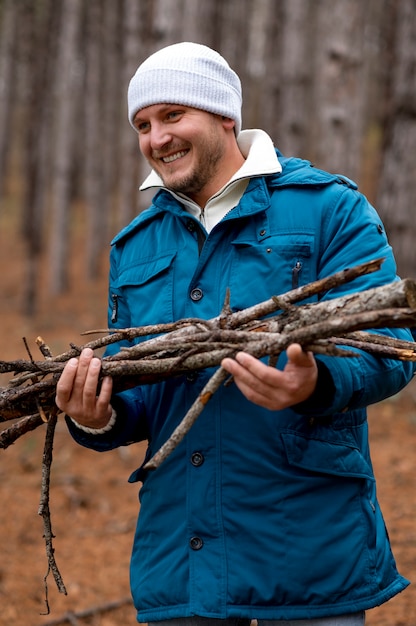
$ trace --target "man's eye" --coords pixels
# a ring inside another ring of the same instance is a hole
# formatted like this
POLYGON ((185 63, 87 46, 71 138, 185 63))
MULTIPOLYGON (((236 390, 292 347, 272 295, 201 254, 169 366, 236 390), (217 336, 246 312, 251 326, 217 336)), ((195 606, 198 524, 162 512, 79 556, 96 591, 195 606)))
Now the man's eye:
POLYGON ((174 120, 180 116, 181 115, 181 111, 172 111, 167 114, 167 118, 170 120, 174 120))
POLYGON ((147 132, 150 127, 150 124, 145 122, 140 122, 136 124, 135 125, 135 126, 138 132, 141 133, 147 132))

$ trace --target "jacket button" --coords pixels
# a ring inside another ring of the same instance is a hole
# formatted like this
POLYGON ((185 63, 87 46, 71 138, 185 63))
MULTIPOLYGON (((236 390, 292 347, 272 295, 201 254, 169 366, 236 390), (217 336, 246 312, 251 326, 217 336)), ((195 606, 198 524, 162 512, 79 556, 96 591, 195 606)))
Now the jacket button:
POLYGON ((191 299, 196 302, 202 299, 203 295, 203 293, 201 289, 200 288, 196 288, 192 290, 190 294, 191 299))
POLYGON ((204 462, 204 457, 202 453, 198 452, 194 452, 191 456, 191 463, 196 467, 197 467, 201 466, 204 462))
POLYGON ((203 546, 203 542, 201 538, 199 537, 192 537, 189 542, 191 549, 196 551, 201 549, 203 546))
POLYGON ((198 372, 194 371, 190 371, 186 376, 186 378, 187 382, 192 383, 193 383, 197 380, 198 376, 198 372))
POLYGON ((194 220, 188 220, 187 224, 187 228, 190 233, 194 232, 196 227, 194 222, 192 221, 194 220))

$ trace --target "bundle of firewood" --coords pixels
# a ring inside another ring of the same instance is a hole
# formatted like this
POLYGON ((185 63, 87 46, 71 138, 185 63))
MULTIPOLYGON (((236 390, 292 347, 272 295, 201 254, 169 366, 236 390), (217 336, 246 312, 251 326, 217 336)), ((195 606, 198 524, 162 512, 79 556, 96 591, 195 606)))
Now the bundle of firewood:
MULTIPOLYGON (((220 365, 222 359, 243 350, 257 357, 269 357, 272 363, 292 343, 300 343, 305 350, 342 357, 357 356, 357 348, 380 356, 405 360, 416 360, 416 346, 411 342, 395 340, 375 333, 374 329, 385 327, 416 327, 416 283, 409 278, 379 287, 328 300, 305 304, 295 304, 339 286, 360 276, 378 270, 383 259, 373 261, 345 270, 237 312, 230 311, 228 294, 220 315, 210 320, 194 319, 183 319, 173 323, 110 331, 106 329, 88 332, 104 335, 81 346, 72 345, 64 354, 53 356, 41 338, 36 340, 44 360, 36 360, 29 354, 29 360, 0 361, 0 372, 14 375, 5 388, 0 389, 0 421, 14 420, 13 425, 0 433, 0 447, 5 448, 23 434, 46 422, 51 411, 58 411, 54 402, 56 384, 66 362, 86 347, 96 350, 118 341, 126 345, 140 337, 152 337, 123 348, 115 355, 102 358, 102 374, 113 377, 115 390, 120 391, 136 385, 157 383, 169 377, 220 365)), ((220 367, 204 396, 209 397, 227 377, 220 367)), ((191 407, 193 414, 203 409, 191 407)))

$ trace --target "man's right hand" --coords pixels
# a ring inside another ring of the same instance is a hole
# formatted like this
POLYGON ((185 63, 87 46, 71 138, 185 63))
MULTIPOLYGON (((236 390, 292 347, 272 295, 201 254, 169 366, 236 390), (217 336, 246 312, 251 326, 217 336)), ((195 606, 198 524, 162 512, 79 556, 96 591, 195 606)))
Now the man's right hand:
POLYGON ((99 376, 101 368, 101 360, 95 356, 91 349, 85 348, 78 358, 73 358, 68 361, 62 373, 57 385, 55 400, 58 408, 75 420, 79 424, 90 428, 99 429, 105 427, 109 422, 112 412, 112 408, 110 403, 112 391, 112 377, 104 377, 101 383, 101 389, 97 396, 97 391, 99 376))

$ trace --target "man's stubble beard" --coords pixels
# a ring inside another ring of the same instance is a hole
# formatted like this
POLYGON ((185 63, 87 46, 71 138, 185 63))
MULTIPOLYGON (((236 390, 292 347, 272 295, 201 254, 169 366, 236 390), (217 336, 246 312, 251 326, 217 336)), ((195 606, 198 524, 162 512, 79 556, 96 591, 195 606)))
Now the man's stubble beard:
POLYGON ((208 137, 198 144, 197 148, 198 152, 198 159, 191 171, 180 179, 174 179, 171 181, 164 181, 167 187, 173 191, 191 197, 200 193, 209 182, 217 175, 224 152, 224 147, 216 132, 211 132, 208 137))

